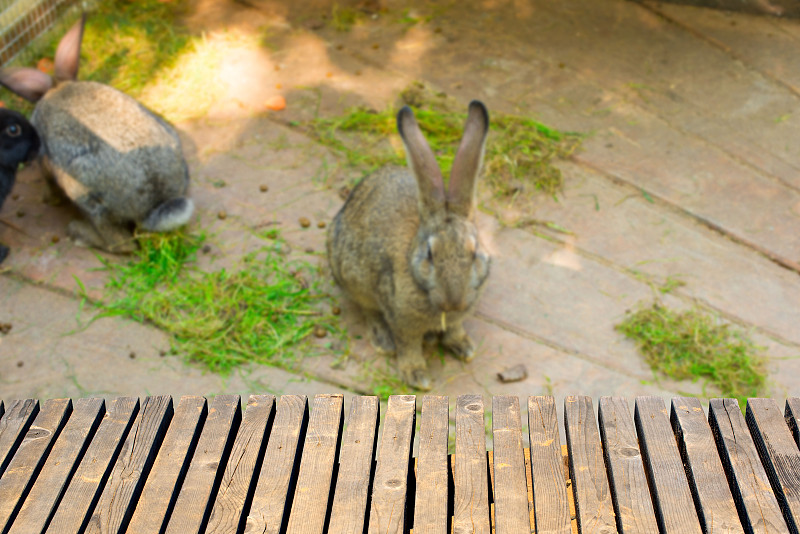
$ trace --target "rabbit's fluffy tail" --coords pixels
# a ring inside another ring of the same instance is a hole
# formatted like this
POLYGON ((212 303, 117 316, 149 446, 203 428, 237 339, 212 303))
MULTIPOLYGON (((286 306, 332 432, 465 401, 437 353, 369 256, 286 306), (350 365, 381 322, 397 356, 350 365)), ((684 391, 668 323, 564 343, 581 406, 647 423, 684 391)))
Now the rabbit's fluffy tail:
POLYGON ((155 232, 162 232, 174 230, 186 224, 190 219, 194 210, 194 204, 190 199, 183 197, 178 197, 169 200, 161 204, 152 210, 140 226, 145 230, 155 232))

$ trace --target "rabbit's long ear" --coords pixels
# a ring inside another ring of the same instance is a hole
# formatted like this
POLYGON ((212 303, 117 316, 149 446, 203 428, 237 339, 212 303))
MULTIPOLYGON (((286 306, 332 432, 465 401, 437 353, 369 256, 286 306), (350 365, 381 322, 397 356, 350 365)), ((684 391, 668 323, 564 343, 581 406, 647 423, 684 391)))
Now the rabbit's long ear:
POLYGON ((80 61, 80 52, 83 33, 86 17, 85 12, 81 18, 64 36, 59 43, 58 47, 55 54, 54 65, 54 73, 57 81, 63 81, 76 80, 80 61))
POLYGON ((475 194, 475 189, 477 178, 481 168, 489 124, 489 117, 487 109, 482 102, 475 100, 470 103, 463 136, 460 145, 453 162, 447 197, 449 211, 466 217, 470 215, 475 194))
POLYGON ((409 167, 415 176, 419 187, 421 215, 424 217, 443 210, 445 198, 443 178, 439 167, 432 150, 421 131, 412 110, 408 106, 404 106, 398 113, 397 120, 397 126, 405 147, 409 167))
POLYGON ((36 69, 28 68, 10 68, 0 70, 0 85, 4 86, 13 92, 31 102, 37 102, 53 85, 53 81, 50 76, 36 69))

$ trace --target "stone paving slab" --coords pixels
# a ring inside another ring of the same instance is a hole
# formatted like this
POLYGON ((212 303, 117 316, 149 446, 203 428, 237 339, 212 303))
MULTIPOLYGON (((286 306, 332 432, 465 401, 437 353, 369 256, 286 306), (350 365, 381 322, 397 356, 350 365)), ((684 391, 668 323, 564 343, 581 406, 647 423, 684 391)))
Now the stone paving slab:
POLYGON ((93 270, 101 265, 94 255, 79 247, 75 247, 68 239, 66 233, 66 225, 79 214, 71 205, 49 206, 41 202, 47 188, 38 167, 32 166, 24 169, 19 173, 12 194, 0 210, 0 218, 12 223, 15 228, 0 223, 0 240, 10 247, 11 253, 0 269, 9 269, 29 279, 73 292, 78 287, 73 276, 77 275, 89 290, 101 288, 105 278, 103 274, 93 270), (71 271, 70 265, 86 267, 71 271))
POLYGON ((768 76, 790 87, 795 93, 800 94, 800 72, 793 61, 800 37, 800 26, 797 21, 771 17, 755 17, 727 11, 699 8, 690 8, 655 2, 644 2, 649 8, 717 46, 768 76))
MULTIPOLYGON (((800 122, 794 118, 777 125, 776 120, 796 108, 797 96, 746 65, 729 59, 725 52, 666 20, 662 17, 636 4, 605 0, 588 4, 576 1, 553 3, 537 2, 541 17, 535 19, 530 44, 541 55, 554 55, 587 78, 624 95, 627 99, 665 120, 681 131, 697 135, 714 145, 725 149, 731 155, 799 187, 798 172, 797 141, 789 139, 800 130, 800 122), (578 41, 571 46, 566 46, 569 39, 578 41)), ((739 37, 744 46, 757 46, 744 35, 739 37)), ((761 49, 761 54, 770 55, 773 49, 761 49)))
MULTIPOLYGON (((686 284, 673 292, 691 299, 699 299, 705 304, 739 323, 755 326, 766 335, 775 336, 786 344, 800 346, 800 286, 797 274, 781 267, 741 245, 720 237, 717 233, 675 211, 647 200, 638 190, 611 182, 587 168, 567 163, 561 166, 569 178, 561 201, 555 203, 546 198, 536 204, 535 217, 539 220, 553 223, 573 234, 548 232, 550 239, 572 244, 577 250, 590 254, 634 275, 641 273, 651 276, 654 284, 660 286, 672 279, 686 284)), ((509 214, 510 224, 525 220, 526 213, 509 214)), ((548 230, 539 226, 532 229, 540 232, 548 230)))
POLYGON ((797 252, 800 242, 793 234, 800 218, 794 214, 800 201, 800 193, 786 188, 731 160, 719 150, 697 143, 687 142, 680 133, 666 128, 656 119, 650 120, 640 117, 640 121, 628 127, 622 126, 615 131, 599 133, 585 144, 586 152, 578 156, 578 160, 611 173, 626 183, 644 188, 651 197, 655 197, 690 214, 707 225, 768 256, 782 265, 798 270, 797 252), (644 137, 643 132, 655 129, 662 130, 658 138, 644 137))
POLYGON ((532 236, 522 230, 502 229, 495 236, 494 246, 499 254, 493 258, 492 277, 477 308, 480 314, 546 340, 570 351, 581 353, 587 358, 622 373, 641 378, 650 377, 650 371, 631 345, 614 331, 613 325, 624 318, 624 312, 651 294, 647 285, 580 255, 570 246, 558 246, 532 236))

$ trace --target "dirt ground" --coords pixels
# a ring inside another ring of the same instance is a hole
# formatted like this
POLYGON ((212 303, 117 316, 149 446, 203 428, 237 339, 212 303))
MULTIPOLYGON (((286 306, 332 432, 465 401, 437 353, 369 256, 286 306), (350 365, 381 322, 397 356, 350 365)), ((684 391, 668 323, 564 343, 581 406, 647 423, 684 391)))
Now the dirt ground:
MULTIPOLYGON (((206 229, 211 237, 210 265, 232 265, 253 245, 252 229, 276 223, 294 249, 313 261, 324 262, 324 232, 315 223, 330 220, 343 202, 329 177, 338 157, 291 126, 293 120, 342 112, 355 103, 381 109, 392 104, 402 87, 419 80, 464 102, 479 98, 493 111, 529 115, 558 129, 589 133, 579 153, 561 165, 565 178, 564 194, 485 209, 478 218, 483 240, 494 256, 492 274, 475 316, 465 324, 478 346, 477 358, 466 365, 449 356, 430 359, 435 393, 454 396, 464 393, 567 396, 703 394, 702 384, 656 379, 634 347, 613 329, 630 309, 657 296, 656 288, 673 279, 686 283, 661 299, 678 309, 696 304, 745 329, 769 356, 770 393, 777 397, 800 394, 800 72, 797 68, 800 22, 685 6, 615 0, 467 0, 459 2, 366 2, 356 5, 365 14, 348 32, 338 31, 329 23, 333 2, 197 0, 188 12, 185 23, 212 45, 225 43, 225 55, 214 82, 221 90, 202 117, 178 123, 190 167, 197 214, 192 227, 206 229), (499 383, 497 373, 521 362, 528 370, 525 381, 499 383), (287 110, 267 112, 264 102, 276 94, 286 96, 287 110), (307 230, 296 223, 301 215, 313 221, 307 230)), ((78 277, 93 296, 99 296, 105 280, 94 252, 71 244, 63 230, 75 211, 41 204, 45 184, 33 168, 22 173, 0 216, 18 229, 0 223, 0 239, 13 249, 0 278, 0 321, 14 325, 0 340, 0 398, 169 394, 373 392, 361 377, 377 356, 364 340, 354 340, 351 358, 342 366, 333 366, 334 355, 303 359, 296 373, 254 364, 223 378, 165 352, 169 341, 157 328, 112 317, 88 323, 94 311, 76 295, 78 277)), ((353 335, 364 334, 359 315, 345 307, 345 323, 353 335)))

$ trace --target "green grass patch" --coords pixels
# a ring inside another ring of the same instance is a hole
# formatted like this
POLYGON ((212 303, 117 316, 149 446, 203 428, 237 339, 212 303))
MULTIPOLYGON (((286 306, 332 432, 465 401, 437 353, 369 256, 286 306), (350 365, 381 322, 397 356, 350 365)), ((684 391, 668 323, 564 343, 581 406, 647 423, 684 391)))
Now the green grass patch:
POLYGON ((183 4, 179 2, 165 2, 157 0, 141 0, 134 2, 123 0, 106 0, 99 3, 96 9, 89 14, 82 44, 81 57, 80 79, 96 81, 109 84, 135 97, 139 96, 144 87, 149 84, 160 70, 175 66, 183 51, 193 39, 177 22, 183 4))
MULTIPOLYGON (((206 37, 191 35, 179 21, 188 5, 183 2, 165 2, 157 0, 102 0, 94 3, 88 14, 81 49, 81 60, 78 79, 108 84, 140 100, 149 107, 173 120, 180 120, 201 114, 222 91, 213 75, 221 62, 226 48, 237 44, 232 36, 222 40, 222 51, 218 42, 210 43, 206 37)), ((53 58, 58 43, 68 28, 62 24, 35 41, 16 62, 14 66, 34 66, 40 58, 53 58)), ((2 96, 9 106, 29 115, 34 106, 4 90, 2 96)), ((65 20, 74 21, 74 15, 65 20)))
MULTIPOLYGON (((81 49, 80 79, 107 83, 136 97, 158 71, 175 65, 181 53, 192 41, 192 37, 177 24, 183 4, 179 2, 164 2, 157 0, 142 0, 135 2, 124 0, 104 0, 96 3, 88 13, 81 49)), ((61 24, 31 44, 19 60, 14 62, 15 66, 34 65, 39 58, 53 58, 57 45, 68 28, 61 24)), ((75 20, 73 16, 66 20, 75 20)))
MULTIPOLYGON (((562 189, 563 182, 562 173, 554 164, 555 160, 568 158, 579 146, 582 138, 580 134, 555 130, 529 117, 492 112, 490 130, 484 162, 486 179, 497 196, 509 196, 524 191, 541 191, 552 196, 562 189)), ((350 109, 342 116, 312 119, 303 125, 313 138, 342 154, 347 167, 357 169, 367 174, 386 164, 406 165, 401 141, 396 129, 396 108, 380 111, 357 108, 350 109)), ((444 94, 432 92, 418 82, 401 92, 399 105, 410 105, 445 175, 449 176, 455 154, 463 132, 467 112, 444 94)))
POLYGON ((302 261, 287 261, 280 249, 285 245, 278 235, 270 245, 245 256, 240 267, 208 272, 197 268, 197 255, 204 245, 205 235, 169 234, 148 234, 140 237, 140 249, 131 260, 123 263, 102 261, 109 273, 101 316, 118 315, 153 324, 170 335, 174 351, 205 364, 213 371, 225 373, 240 364, 248 362, 266 363, 290 368, 298 358, 298 348, 310 349, 311 334, 322 328, 330 338, 344 339, 336 317, 328 313, 333 301, 320 287, 322 283, 314 266, 302 261))
POLYGON ((748 336, 726 324, 721 324, 718 318, 697 308, 678 313, 656 302, 630 314, 615 328, 637 343, 639 349, 653 369, 677 380, 705 380, 704 387, 709 385, 715 390, 715 394, 738 399, 741 405, 749 397, 764 396, 766 384, 766 359, 748 336))

